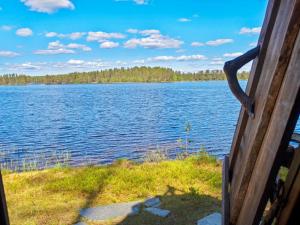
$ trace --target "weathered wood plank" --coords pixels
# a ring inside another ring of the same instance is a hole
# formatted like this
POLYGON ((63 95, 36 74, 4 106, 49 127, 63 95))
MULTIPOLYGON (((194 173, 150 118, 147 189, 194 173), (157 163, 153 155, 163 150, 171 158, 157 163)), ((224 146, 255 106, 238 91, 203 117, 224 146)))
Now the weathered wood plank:
MULTIPOLYGON (((249 78, 246 89, 247 96, 253 97, 258 83, 264 62, 266 53, 269 43, 275 21, 277 14, 279 8, 280 2, 279 0, 270 0, 267 9, 263 24, 258 43, 261 47, 260 52, 260 56, 253 61, 251 70, 249 78)), ((242 107, 241 109, 233 140, 230 153, 229 164, 230 165, 229 172, 229 178, 231 181, 231 174, 234 168, 235 162, 238 154, 238 150, 241 140, 243 134, 248 120, 248 115, 242 107)))
POLYGON ((296 207, 297 201, 300 201, 300 149, 295 150, 295 155, 290 168, 284 187, 284 193, 283 200, 284 204, 278 215, 276 224, 279 225, 287 225, 291 219, 291 215, 295 207, 296 207))
MULTIPOLYGON (((287 40, 295 44, 290 61, 281 86, 279 94, 277 98, 275 107, 272 113, 266 133, 256 161, 241 211, 239 215, 237 225, 250 225, 259 224, 264 209, 267 203, 268 195, 271 184, 275 181, 277 173, 280 167, 281 157, 285 152, 299 117, 300 109, 300 81, 299 77, 300 65, 300 34, 295 42, 291 39, 287 40)), ((299 32, 300 22, 300 0, 298 0, 293 3, 295 3, 291 19, 292 27, 288 33, 299 32)), ((286 41, 284 45, 289 44, 286 41)))
POLYGON ((0 172, 0 224, 3 225, 9 225, 9 219, 8 214, 6 201, 5 196, 4 186, 3 183, 1 171, 0 172))
POLYGON ((295 10, 299 5, 299 0, 287 0, 285 1, 281 1, 276 19, 268 47, 260 79, 258 83, 256 92, 254 97, 255 101, 255 118, 252 120, 248 120, 238 149, 238 153, 233 172, 233 178, 231 184, 230 209, 230 221, 232 224, 236 224, 245 196, 254 166, 260 149, 269 124, 270 120, 275 104, 285 73, 299 29, 297 25, 297 20, 299 16, 295 19, 299 10, 295 10))
POLYGON ((229 199, 229 161, 229 157, 226 155, 224 158, 223 162, 223 166, 222 175, 223 176, 222 183, 222 225, 229 225, 229 216, 230 211, 229 204, 230 204, 229 199))

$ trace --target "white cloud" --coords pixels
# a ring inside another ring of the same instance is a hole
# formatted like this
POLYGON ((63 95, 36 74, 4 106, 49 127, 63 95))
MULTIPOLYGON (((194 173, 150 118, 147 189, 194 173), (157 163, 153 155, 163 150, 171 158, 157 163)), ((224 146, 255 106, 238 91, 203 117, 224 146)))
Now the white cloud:
POLYGON ((193 42, 192 41, 191 46, 196 47, 204 46, 205 44, 201 42, 193 42))
POLYGON ((220 57, 216 57, 211 59, 214 61, 220 61, 224 59, 220 57))
POLYGON ((88 32, 87 41, 92 41, 103 42, 107 40, 108 39, 122 39, 126 37, 124 34, 120 33, 108 33, 100 31, 96 32, 88 32))
POLYGON ((82 44, 71 43, 69 44, 65 47, 72 49, 81 49, 83 51, 89 51, 93 50, 91 48, 87 46, 82 44))
POLYGON ((179 18, 178 21, 181 22, 191 22, 191 19, 187 18, 179 18))
POLYGON ((59 35, 58 33, 54 32, 48 32, 44 35, 49 38, 56 37, 59 35))
POLYGON ((92 60, 90 61, 86 61, 79 59, 69 59, 71 60, 60 62, 28 62, 11 64, 7 63, 6 65, 8 67, 5 69, 18 73, 40 74, 44 73, 45 74, 52 74, 65 73, 79 71, 90 71, 102 69, 109 66, 108 62, 105 62, 99 59, 92 60))
POLYGON ((138 47, 151 48, 178 48, 184 43, 180 40, 175 39, 167 36, 161 35, 159 30, 142 30, 144 31, 139 31, 139 35, 140 34, 147 37, 137 38, 132 38, 125 42, 124 47, 127 48, 134 48, 138 47))
POLYGON ((242 55, 244 53, 239 52, 236 52, 232 53, 226 53, 222 56, 227 57, 237 57, 242 55))
POLYGON ((73 65, 80 65, 84 64, 85 61, 84 60, 80 60, 70 59, 70 61, 69 59, 67 63, 73 65))
POLYGON ((207 40, 206 45, 211 46, 217 46, 229 43, 232 43, 233 41, 233 39, 218 39, 214 40, 208 41, 207 40))
POLYGON ((62 38, 68 38, 72 40, 76 40, 81 38, 82 37, 87 33, 83 32, 75 32, 68 34, 64 34, 53 32, 48 32, 44 35, 49 38, 55 37, 62 38))
POLYGON ((155 29, 150 29, 146 30, 140 30, 139 33, 140 34, 144 36, 155 35, 156 34, 160 34, 160 31, 155 29))
POLYGON ((126 66, 127 64, 127 62, 121 60, 117 60, 115 63, 119 66, 126 66))
POLYGON ((133 63, 138 64, 144 64, 146 62, 143 58, 142 60, 134 60, 133 63))
POLYGON ((28 37, 33 35, 33 33, 31 29, 29 28, 21 28, 17 30, 16 33, 18 36, 24 37, 28 37))
POLYGON ((225 61, 219 60, 221 61, 211 61, 210 64, 213 65, 224 65, 225 61))
POLYGON ((35 65, 29 62, 30 63, 23 63, 18 66, 19 69, 32 70, 38 70, 42 68, 38 65, 35 65))
POLYGON ((148 29, 144 30, 132 29, 128 29, 127 32, 133 34, 139 34, 144 36, 148 36, 154 34, 160 34, 160 31, 156 29, 148 29))
POLYGON ((53 41, 55 42, 50 42, 48 45, 48 49, 42 50, 38 50, 34 51, 34 54, 43 55, 47 55, 66 54, 73 54, 75 53, 74 49, 79 49, 83 51, 91 51, 91 48, 85 45, 73 43, 71 43, 67 45, 62 44, 60 41, 53 41))
POLYGON ((55 49, 64 48, 64 46, 61 42, 60 44, 60 41, 53 41, 55 42, 50 42, 48 45, 48 49, 55 49))
POLYGON ((174 56, 155 56, 157 57, 149 58, 148 61, 171 61, 176 60, 176 57, 174 56))
POLYGON ((257 46, 257 42, 253 42, 248 45, 251 47, 256 47, 257 46))
POLYGON ((5 31, 9 31, 13 29, 13 27, 8 25, 2 25, 0 28, 0 29, 5 31))
POLYGON ((0 57, 13 57, 21 55, 20 54, 16 52, 10 51, 0 51, 0 57))
POLYGON ((135 3, 139 5, 143 5, 148 4, 148 0, 133 0, 135 3))
POLYGON ((131 1, 138 5, 147 5, 148 4, 150 0, 115 0, 115 2, 126 2, 131 1))
POLYGON ((21 0, 26 6, 30 8, 31 11, 35 11, 45 13, 53 13, 60 9, 74 9, 75 7, 71 1, 69 0, 21 0))
POLYGON ((68 35, 70 39, 74 40, 79 39, 84 35, 86 34, 83 32, 75 32, 73 33, 72 33, 68 35))
POLYGON ((65 63, 63 62, 54 64, 54 67, 63 68, 63 67, 72 68, 78 68, 91 70, 94 69, 98 69, 102 67, 107 66, 107 63, 103 62, 104 61, 97 59, 99 60, 88 61, 76 59, 70 59, 65 63))
POLYGON ((241 27, 239 34, 259 34, 261 31, 261 27, 252 27, 254 28, 243 27, 242 29, 241 27))
POLYGON ((204 60, 207 58, 203 55, 183 55, 178 57, 177 56, 176 60, 181 61, 195 61, 200 60, 204 60))
POLYGON ((65 54, 74 54, 75 52, 75 51, 67 49, 64 49, 60 48, 62 49, 52 49, 42 50, 38 50, 34 51, 34 54, 41 55, 50 55, 65 54))
POLYGON ((100 48, 111 49, 111 48, 115 48, 119 46, 119 43, 118 42, 106 41, 104 43, 103 41, 100 45, 100 48))
POLYGON ((232 39, 217 39, 215 40, 211 40, 204 43, 202 42, 192 42, 191 45, 193 47, 208 46, 219 46, 225 44, 234 42, 234 40, 232 39))
POLYGON ((127 30, 127 32, 132 34, 136 34, 140 31, 137 29, 133 29, 131 28, 127 30))
POLYGON ((186 49, 178 49, 174 52, 179 53, 181 53, 186 52, 186 49))
POLYGON ((208 59, 203 55, 182 55, 180 56, 157 56, 152 58, 148 58, 148 61, 156 62, 159 61, 196 61, 208 59))

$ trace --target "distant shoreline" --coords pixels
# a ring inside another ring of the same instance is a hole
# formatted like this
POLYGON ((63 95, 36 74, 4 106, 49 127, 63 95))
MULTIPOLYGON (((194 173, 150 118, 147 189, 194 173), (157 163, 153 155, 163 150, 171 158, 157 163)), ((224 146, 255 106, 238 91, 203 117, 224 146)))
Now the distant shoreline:
MULTIPOLYGON (((11 86, 53 86, 58 85, 56 86, 63 85, 100 85, 119 84, 161 84, 180 83, 192 83, 207 82, 216 81, 214 82, 221 81, 227 81, 227 79, 220 79, 218 80, 203 80, 179 81, 175 81, 157 82, 134 82, 130 81, 126 82, 116 82, 90 83, 52 83, 48 84, 44 83, 36 83, 12 84, 0 84, 0 87, 11 86)), ((238 79, 241 80, 248 80, 246 79, 238 79)))
MULTIPOLYGON (((166 68, 156 67, 135 67, 126 69, 124 68, 99 71, 85 72, 78 72, 60 75, 54 75, 34 76, 14 74, 8 74, 0 76, 0 85, 31 85, 42 84, 46 85, 83 84, 97 84, 128 83, 162 83, 185 82, 211 81, 216 80, 226 80, 226 76, 222 70, 208 70, 191 73, 185 73, 166 68)), ((242 72, 238 74, 238 78, 245 81, 249 76, 249 72, 242 72)))

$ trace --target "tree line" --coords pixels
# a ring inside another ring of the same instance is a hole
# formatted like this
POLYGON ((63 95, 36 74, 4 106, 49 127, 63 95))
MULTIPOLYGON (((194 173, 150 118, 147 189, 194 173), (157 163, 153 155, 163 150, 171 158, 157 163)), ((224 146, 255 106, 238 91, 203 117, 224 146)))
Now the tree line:
MULTIPOLYGON (((109 69, 100 71, 84 72, 75 72, 67 74, 57 75, 52 75, 34 76, 14 74, 6 74, 0 76, 0 85, 13 85, 36 84, 73 84, 96 83, 107 83, 130 82, 169 82, 192 81, 222 80, 224 80, 227 78, 222 70, 209 70, 201 71, 193 73, 175 71, 171 69, 167 68, 157 67, 134 67, 132 68, 121 68, 109 69)), ((242 72, 238 74, 238 79, 248 79, 250 73, 246 72, 242 72)))

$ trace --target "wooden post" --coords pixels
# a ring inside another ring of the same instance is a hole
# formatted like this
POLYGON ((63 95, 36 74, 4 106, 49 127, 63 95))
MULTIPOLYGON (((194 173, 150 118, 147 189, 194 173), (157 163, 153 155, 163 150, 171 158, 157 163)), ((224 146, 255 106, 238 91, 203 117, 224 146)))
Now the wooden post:
POLYGON ((223 168, 222 172, 223 176, 222 183, 222 225, 229 225, 229 218, 230 214, 229 209, 230 211, 229 205, 230 207, 229 198, 229 158, 227 155, 224 157, 223 164, 223 168))
MULTIPOLYGON (((271 1, 269 5, 272 9, 271 16, 267 16, 269 24, 263 29, 269 30, 270 34, 269 40, 263 38, 262 48, 263 54, 259 56, 258 64, 254 64, 256 71, 255 76, 259 76, 257 83, 250 82, 250 85, 256 85, 253 95, 255 103, 255 118, 250 120, 244 111, 242 118, 240 117, 231 151, 230 164, 231 171, 230 196, 230 223, 243 225, 250 224, 258 224, 257 219, 261 213, 261 208, 264 202, 262 198, 269 181, 269 176, 274 169, 272 166, 276 161, 277 153, 281 152, 281 139, 288 137, 285 135, 286 125, 292 127, 289 123, 290 117, 289 117, 298 92, 299 79, 298 68, 299 64, 298 47, 296 40, 299 32, 300 24, 300 0, 286 0, 282 1, 271 1), (252 186, 258 184, 262 185, 260 194, 256 193, 258 186, 252 186), (274 146, 275 136, 278 143, 274 146), (270 165, 270 168, 266 169, 263 167, 270 165), (266 146, 267 139, 269 146, 266 146), (263 163, 259 166, 258 167, 258 163, 263 163), (275 113, 278 118, 274 117, 275 113), (272 29, 268 29, 271 25, 272 29), (260 157, 268 157, 263 159, 260 157), (273 140, 269 139, 272 136, 273 140)), ((253 76, 252 80, 256 80, 253 76)))
POLYGON ((300 215, 297 215, 297 210, 296 212, 297 209, 299 214, 300 210, 300 157, 300 148, 298 148, 295 152, 286 180, 284 187, 283 204, 277 217, 276 225, 290 225, 295 224, 296 218, 300 215))
POLYGON ((1 169, 0 171, 0 224, 3 225, 9 225, 9 219, 8 214, 6 201, 4 187, 2 178, 1 169))
MULTIPOLYGON (((246 89, 246 93, 251 97, 254 97, 263 66, 265 60, 266 54, 269 44, 270 39, 275 22, 280 4, 280 0, 270 0, 267 9, 266 14, 260 35, 258 43, 260 45, 260 51, 259 58, 255 59, 253 62, 249 78, 246 89)), ((229 161, 229 166, 230 166, 229 170, 230 180, 231 181, 233 172, 236 162, 239 151, 239 146, 242 140, 243 134, 248 121, 249 117, 246 111, 241 107, 238 123, 236 127, 235 133, 232 144, 231 149, 229 161)))

